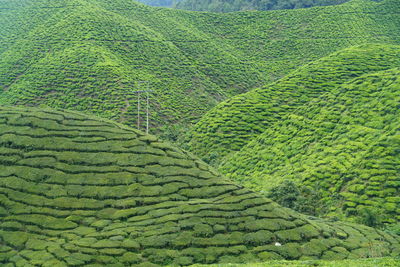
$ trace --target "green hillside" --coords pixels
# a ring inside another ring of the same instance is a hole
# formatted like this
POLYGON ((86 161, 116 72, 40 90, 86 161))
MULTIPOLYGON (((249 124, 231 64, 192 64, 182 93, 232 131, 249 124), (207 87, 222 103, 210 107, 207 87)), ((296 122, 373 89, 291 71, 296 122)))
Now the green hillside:
MULTIPOLYGON (((337 6, 267 12, 242 12, 227 14, 201 13, 150 7, 132 1, 112 0, 2 0, 0 4, 0 95, 0 103, 27 105, 43 105, 79 110, 100 115, 131 125, 136 125, 137 99, 131 90, 144 89, 136 86, 138 81, 150 81, 149 88, 153 90, 150 101, 151 121, 152 127, 165 128, 197 121, 203 114, 222 100, 273 81, 287 74, 293 69, 343 48, 368 42, 399 43, 400 24, 398 15, 399 3, 393 0, 376 3, 365 0, 356 0, 337 6)), ((141 119, 144 119, 144 98, 141 103, 141 119)))
POLYGON ((306 106, 317 97, 333 90, 339 85, 367 73, 393 68, 400 65, 400 46, 372 44, 368 44, 343 50, 309 64, 293 72, 279 81, 266 86, 232 98, 218 105, 204 116, 193 128, 187 136, 188 143, 187 148, 204 159, 216 165, 227 155, 239 150, 263 132, 284 119, 286 114, 290 114, 300 108, 306 106))
POLYGON ((317 6, 335 5, 350 1, 348 0, 182 0, 177 3, 175 7, 181 9, 199 11, 226 12, 240 11, 247 10, 269 10, 288 9, 307 8, 317 6))
POLYGON ((230 177, 244 181, 244 183, 267 190, 280 183, 285 179, 292 180, 319 190, 321 194, 320 207, 330 207, 322 212, 344 213, 348 216, 356 217, 361 215, 365 206, 377 210, 381 221, 392 223, 400 220, 400 144, 399 140, 400 123, 398 119, 400 115, 400 69, 396 69, 372 73, 354 79, 315 100, 310 104, 296 110, 268 129, 234 156, 228 157, 220 169, 230 177))
POLYGON ((400 256, 400 238, 390 234, 364 226, 349 223, 331 222, 305 216, 280 206, 268 199, 223 179, 208 166, 188 153, 161 142, 157 138, 116 123, 69 111, 56 111, 48 109, 23 109, 15 107, 0 107, 0 265, 5 266, 154 266, 168 264, 183 266, 194 263, 247 262, 276 259, 335 259, 389 256, 400 256))

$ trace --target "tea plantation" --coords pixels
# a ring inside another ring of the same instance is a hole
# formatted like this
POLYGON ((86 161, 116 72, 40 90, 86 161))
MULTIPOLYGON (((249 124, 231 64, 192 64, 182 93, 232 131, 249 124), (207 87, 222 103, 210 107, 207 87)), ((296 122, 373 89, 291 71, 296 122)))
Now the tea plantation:
POLYGON ((268 189, 288 178, 321 191, 321 201, 333 211, 352 217, 360 215, 365 206, 378 210, 379 217, 384 222, 393 223, 400 220, 400 141, 399 137, 400 123, 400 68, 390 70, 371 73, 355 78, 327 93, 323 94, 308 105, 293 111, 268 129, 236 154, 226 159, 221 168, 229 177, 241 180, 258 188, 268 189))
MULTIPOLYGON (((147 85, 137 86, 137 81, 149 81, 148 87, 153 90, 150 99, 151 123, 153 132, 159 132, 176 124, 184 127, 197 120, 208 110, 224 99, 274 81, 303 65, 343 48, 368 42, 399 43, 400 39, 399 0, 388 0, 378 3, 367 0, 354 0, 342 5, 307 9, 274 11, 270 12, 242 12, 227 14, 203 13, 150 7, 133 1, 112 0, 1 0, 0 8, 0 103, 24 105, 43 105, 73 109, 93 113, 131 125, 136 125, 137 96, 132 90, 147 89, 147 85)), ((141 119, 144 119, 144 98, 141 103, 141 119)))
POLYGON ((320 96, 357 77, 368 73, 400 66, 400 46, 379 44, 367 44, 342 50, 302 67, 276 82, 266 86, 232 98, 218 105, 204 116, 191 130, 187 137, 187 148, 204 159, 216 165, 223 160, 224 156, 241 149, 252 140, 275 124, 285 119, 285 115, 290 114, 307 106, 320 96))
POLYGON ((327 221, 305 216, 280 206, 256 193, 227 181, 207 165, 190 154, 160 141, 155 137, 116 123, 70 111, 58 111, 47 109, 9 107, 0 107, 0 266, 126 266, 189 265, 195 263, 249 262, 282 259, 350 259, 366 257, 395 256, 400 255, 400 238, 378 230, 357 224, 327 221))

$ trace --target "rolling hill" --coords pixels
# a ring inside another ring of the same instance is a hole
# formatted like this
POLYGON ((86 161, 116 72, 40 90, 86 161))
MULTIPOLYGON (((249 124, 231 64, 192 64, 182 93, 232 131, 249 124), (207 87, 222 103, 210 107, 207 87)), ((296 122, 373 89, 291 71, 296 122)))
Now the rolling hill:
POLYGON ((242 149, 246 144, 283 119, 285 115, 290 114, 300 108, 305 107, 316 98, 344 83, 357 77, 368 73, 400 66, 400 46, 376 44, 365 45, 348 48, 311 63, 295 71, 278 81, 266 86, 232 98, 218 105, 204 116, 187 135, 187 148, 207 161, 217 166, 219 162, 224 161, 224 157, 242 149))
POLYGON ((400 123, 398 119, 400 115, 400 71, 398 67, 390 70, 369 73, 351 80, 285 116, 237 153, 225 159, 220 169, 229 177, 240 180, 259 189, 268 190, 281 183, 284 179, 295 181, 305 186, 316 188, 321 194, 320 207, 329 207, 324 213, 344 214, 351 218, 359 216, 365 207, 375 209, 383 222, 393 223, 400 220, 400 141, 400 123))
POLYGON ((160 141, 154 137, 120 124, 70 111, 58 111, 47 109, 10 107, 0 107, 0 265, 5 266, 96 266, 100 265, 115 266, 153 266, 171 264, 182 266, 194 263, 245 262, 274 259, 338 259, 400 255, 400 237, 364 226, 350 223, 332 222, 305 216, 280 206, 270 200, 226 180, 207 165, 190 154, 160 141))
MULTIPOLYGON (((150 99, 151 123, 153 133, 174 126, 186 127, 222 100, 276 80, 298 67, 346 47, 369 42, 399 43, 399 2, 390 0, 378 4, 367 0, 354 0, 342 5, 307 9, 266 12, 242 12, 227 14, 201 13, 150 7, 133 1, 87 0, 2 0, 0 6, 0 104, 41 105, 79 110, 100 115, 131 125, 136 125, 137 97, 132 91, 147 88, 137 86, 138 81, 149 81, 148 88, 153 90, 150 99)), ((141 99, 141 119, 144 119, 144 99, 141 99)))

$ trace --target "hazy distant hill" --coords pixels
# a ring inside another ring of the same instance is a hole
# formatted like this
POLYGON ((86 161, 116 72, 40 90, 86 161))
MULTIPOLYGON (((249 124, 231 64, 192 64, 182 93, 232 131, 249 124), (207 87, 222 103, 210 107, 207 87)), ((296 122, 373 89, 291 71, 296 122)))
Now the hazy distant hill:
POLYGON ((176 4, 176 8, 197 11, 227 12, 239 11, 248 10, 269 10, 288 9, 307 8, 317 6, 337 5, 348 1, 350 0, 182 0, 176 4))
POLYGON ((166 7, 197 11, 226 12, 250 10, 268 10, 287 9, 306 8, 316 6, 335 5, 350 1, 348 0, 137 0, 137 1, 151 6, 162 7, 166 7))
MULTIPOLYGON (((98 114, 132 125, 136 124, 137 99, 131 90, 137 90, 136 81, 150 81, 149 88, 154 90, 150 98, 151 123, 153 127, 167 127, 186 124, 196 121, 206 112, 222 100, 276 80, 296 68, 342 48, 371 41, 392 43, 399 41, 399 16, 395 11, 399 1, 389 1, 379 4, 368 1, 354 1, 338 6, 268 12, 243 12, 228 14, 200 13, 150 7, 135 2, 118 0, 34 0, 0 1, 0 102, 27 105, 44 105, 75 109, 98 114)), ((141 120, 144 120, 144 98, 141 103, 141 120)))
POLYGON ((174 5, 173 0, 139 0, 137 1, 151 6, 162 7, 172 7, 174 5))

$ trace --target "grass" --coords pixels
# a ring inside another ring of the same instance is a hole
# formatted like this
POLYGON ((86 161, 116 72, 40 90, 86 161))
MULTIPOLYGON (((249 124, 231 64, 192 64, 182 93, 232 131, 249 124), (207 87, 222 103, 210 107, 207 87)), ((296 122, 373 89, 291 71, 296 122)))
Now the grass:
MULTIPOLYGON (((357 0, 342 5, 307 9, 266 12, 242 12, 226 14, 202 13, 149 7, 132 1, 86 0, 58 1, 40 0, 1 1, 0 34, 0 104, 41 105, 78 110, 103 116, 132 126, 136 124, 137 99, 131 90, 136 90, 138 81, 149 81, 149 89, 153 90, 150 101, 152 131, 162 133, 172 139, 179 137, 186 128, 222 100, 279 79, 298 67, 344 48, 368 42, 399 43, 398 15, 392 10, 398 9, 398 1, 387 0, 381 3, 357 0)), ((143 122, 145 101, 143 97, 141 104, 141 118, 143 122)))
POLYGON ((184 266, 193 264, 240 263, 281 259, 301 260, 320 259, 339 259, 390 256, 394 257, 400 254, 400 237, 361 225, 328 221, 306 216, 282 207, 258 194, 228 181, 203 162, 189 153, 162 142, 157 138, 114 122, 71 111, 0 106, 0 266, 30 265, 83 266, 109 265, 126 266, 133 265, 152 266, 165 265, 184 266))

